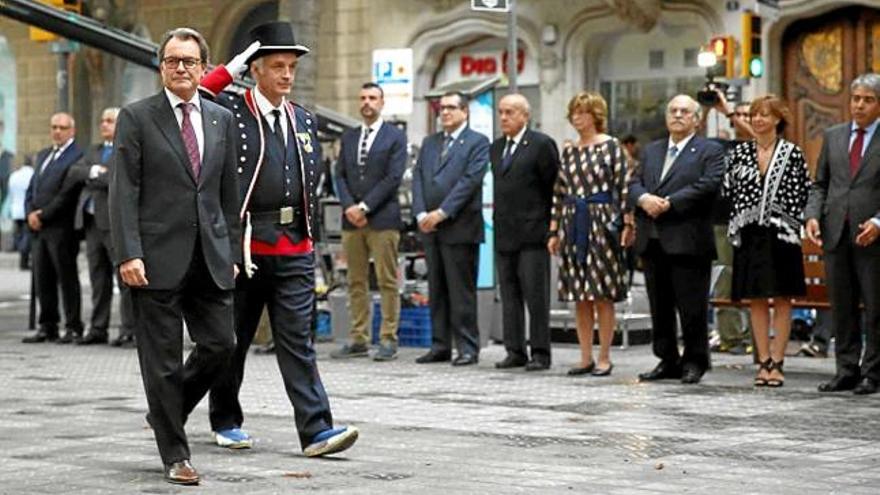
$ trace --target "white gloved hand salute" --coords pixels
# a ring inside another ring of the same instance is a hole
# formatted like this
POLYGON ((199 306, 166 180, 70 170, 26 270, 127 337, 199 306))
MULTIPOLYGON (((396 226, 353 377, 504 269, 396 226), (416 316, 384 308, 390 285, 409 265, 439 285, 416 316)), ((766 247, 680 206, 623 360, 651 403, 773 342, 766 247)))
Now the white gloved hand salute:
POLYGON ((246 48, 246 49, 232 58, 225 66, 228 72, 234 77, 239 77, 247 68, 246 60, 261 47, 260 41, 255 41, 246 48))

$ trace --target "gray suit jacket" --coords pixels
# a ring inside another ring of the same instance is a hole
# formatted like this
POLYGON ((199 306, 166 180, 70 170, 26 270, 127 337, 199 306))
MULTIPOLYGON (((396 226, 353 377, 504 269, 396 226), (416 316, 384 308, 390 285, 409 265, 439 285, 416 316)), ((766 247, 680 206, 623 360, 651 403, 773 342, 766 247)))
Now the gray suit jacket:
POLYGON ((114 264, 137 258, 143 259, 149 284, 145 289, 170 290, 179 286, 190 265, 198 237, 205 261, 215 283, 222 289, 232 289, 234 285, 232 263, 241 263, 240 224, 238 213, 239 197, 234 149, 236 134, 232 113, 222 107, 203 98, 201 102, 204 137, 204 151, 199 179, 194 178, 178 124, 164 91, 127 106, 119 112, 111 169, 109 207, 114 264))
MULTIPOLYGON (((859 231, 857 226, 873 217, 880 220, 880 130, 874 134, 862 158, 858 171, 853 178, 850 173, 849 156, 849 143, 851 132, 851 121, 831 127, 826 130, 817 166, 816 179, 812 186, 804 218, 813 218, 820 221, 824 249, 830 251, 834 249, 841 243, 844 224, 848 218, 851 226, 850 233, 852 242, 859 231)), ((880 250, 875 243, 874 248, 880 250)))

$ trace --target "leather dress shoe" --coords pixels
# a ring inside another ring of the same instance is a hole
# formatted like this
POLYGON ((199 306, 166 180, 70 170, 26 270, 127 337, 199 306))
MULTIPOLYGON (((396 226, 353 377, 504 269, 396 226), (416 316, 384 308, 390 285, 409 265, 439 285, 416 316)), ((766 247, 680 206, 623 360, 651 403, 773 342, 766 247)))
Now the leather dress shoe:
POLYGON ((525 366, 527 364, 527 360, 524 356, 513 354, 507 354, 507 356, 501 361, 495 363, 495 368, 500 369, 505 369, 525 366))
POLYGON ((857 395, 867 395, 876 393, 878 390, 878 382, 872 378, 866 377, 861 380, 861 382, 853 389, 853 393, 857 395))
POLYGON ((525 371, 542 371, 550 369, 550 363, 548 359, 536 358, 538 359, 532 358, 525 366, 525 371))
POLYGON ((452 366, 464 366, 476 364, 478 363, 478 359, 477 355, 467 353, 458 355, 452 362, 452 366))
POLYGON ((818 386, 818 391, 823 392, 832 392, 852 390, 859 384, 859 380, 858 376, 837 374, 830 381, 823 383, 818 386))
POLYGON ((704 372, 702 369, 695 365, 685 365, 682 370, 681 383, 686 384, 695 384, 699 383, 704 372))
POLYGON ((648 372, 642 373, 638 375, 639 381, 654 381, 664 379, 678 379, 682 378, 682 371, 679 366, 667 363, 661 361, 655 368, 648 372))
POLYGON ((106 332, 99 332, 91 331, 86 334, 82 339, 76 342, 77 345, 85 345, 104 344, 108 343, 108 336, 106 332))
POLYGON ((114 347, 135 347, 135 339, 134 335, 130 334, 125 334, 118 337, 110 342, 110 345, 114 347))
POLYGON ((567 372, 567 376, 578 376, 591 374, 595 369, 595 361, 591 361, 589 365, 585 367, 574 367, 570 368, 567 372))
POLYGON ((191 465, 189 460, 184 460, 170 464, 165 467, 165 479, 170 483, 184 485, 195 485, 199 484, 200 478, 195 468, 191 465))
POLYGON ((608 367, 604 368, 595 367, 591 373, 592 376, 601 377, 610 376, 613 369, 613 363, 609 363, 608 367))
POLYGON ((44 329, 40 329, 35 334, 28 337, 23 338, 22 341, 24 343, 33 343, 52 342, 58 340, 58 335, 57 331, 49 331, 44 329))
POLYGON ((416 363, 421 364, 450 361, 451 357, 451 353, 449 351, 445 351, 447 352, 431 350, 425 354, 415 359, 416 363))
POLYGON ((56 343, 61 344, 78 343, 82 338, 82 334, 72 331, 67 331, 62 337, 58 339, 56 343))

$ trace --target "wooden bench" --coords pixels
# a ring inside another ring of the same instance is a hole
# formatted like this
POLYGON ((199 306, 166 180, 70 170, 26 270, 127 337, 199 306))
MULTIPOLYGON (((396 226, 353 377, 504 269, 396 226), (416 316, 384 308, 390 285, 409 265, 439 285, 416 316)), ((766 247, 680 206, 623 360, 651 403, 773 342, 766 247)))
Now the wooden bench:
MULTIPOLYGON (((806 295, 793 299, 793 308, 807 308, 826 309, 830 308, 826 283, 825 271, 822 248, 808 239, 802 239, 803 263, 806 287, 806 295)), ((710 298, 710 304, 715 307, 734 307, 741 308, 749 306, 748 301, 735 301, 725 298, 710 298)))

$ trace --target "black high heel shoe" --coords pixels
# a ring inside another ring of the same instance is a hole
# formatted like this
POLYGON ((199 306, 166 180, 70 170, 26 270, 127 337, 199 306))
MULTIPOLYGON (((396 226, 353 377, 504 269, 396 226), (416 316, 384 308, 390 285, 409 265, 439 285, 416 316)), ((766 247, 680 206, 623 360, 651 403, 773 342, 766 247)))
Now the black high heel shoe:
POLYGON ((759 387, 768 386, 768 380, 760 376, 762 371, 771 372, 774 368, 774 363, 772 358, 768 358, 759 364, 758 373, 754 379, 753 384, 755 387, 759 387))
POLYGON ((775 370, 778 371, 781 378, 769 378, 766 382, 766 387, 776 388, 784 386, 784 376, 783 371, 784 359, 780 361, 772 361, 772 367, 767 371, 771 371, 775 370))
POLYGON ((592 376, 601 377, 610 376, 613 368, 613 363, 609 363, 608 368, 601 369, 595 366, 592 372, 592 376))

